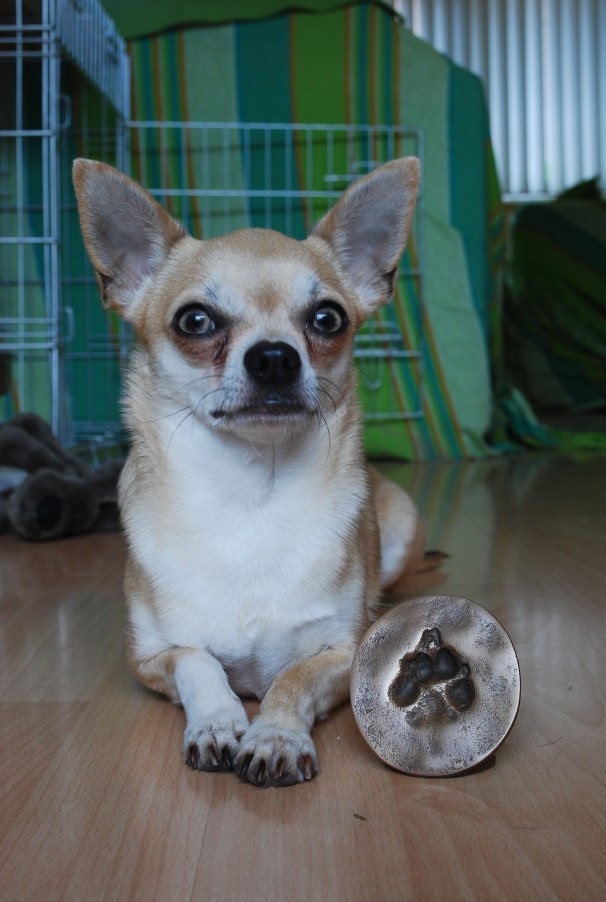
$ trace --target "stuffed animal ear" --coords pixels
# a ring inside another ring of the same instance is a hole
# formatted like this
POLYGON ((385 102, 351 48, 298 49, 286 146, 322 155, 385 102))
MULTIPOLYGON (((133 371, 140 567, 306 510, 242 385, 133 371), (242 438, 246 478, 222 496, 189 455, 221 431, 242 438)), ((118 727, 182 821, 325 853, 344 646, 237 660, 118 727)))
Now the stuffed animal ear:
POLYGON ((83 237, 89 256, 97 274, 104 305, 117 310, 125 319, 130 319, 130 310, 150 279, 161 267, 174 244, 187 234, 185 230, 139 185, 112 167, 102 163, 78 158, 73 165, 73 176, 83 237))
POLYGON ((329 244, 363 304, 368 315, 391 298, 393 291, 397 266, 409 236, 420 178, 420 164, 416 157, 407 157, 387 163, 354 183, 315 228, 313 234, 323 239, 329 244))

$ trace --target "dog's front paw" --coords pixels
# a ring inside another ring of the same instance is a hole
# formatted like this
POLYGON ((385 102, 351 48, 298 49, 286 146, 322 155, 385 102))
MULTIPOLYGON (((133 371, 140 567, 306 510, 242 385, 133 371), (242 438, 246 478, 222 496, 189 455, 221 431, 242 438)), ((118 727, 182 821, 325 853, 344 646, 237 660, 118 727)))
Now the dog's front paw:
POLYGON ((298 730, 280 727, 259 717, 249 728, 240 743, 240 747, 233 767, 241 777, 254 785, 263 786, 285 786, 309 780, 317 774, 317 754, 309 733, 304 729, 298 730))
POLYGON ((183 754, 185 763, 193 769, 209 771, 223 771, 232 770, 241 739, 248 728, 248 721, 244 718, 236 718, 216 719, 206 725, 187 728, 184 735, 183 754))

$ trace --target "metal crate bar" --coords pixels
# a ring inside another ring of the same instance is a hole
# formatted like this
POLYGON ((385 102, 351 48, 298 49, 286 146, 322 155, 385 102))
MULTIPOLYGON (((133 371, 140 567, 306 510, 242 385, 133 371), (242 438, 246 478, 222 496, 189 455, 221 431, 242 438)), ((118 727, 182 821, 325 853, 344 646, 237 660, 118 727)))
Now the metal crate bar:
MULTIPOLYGON (((2 400, 5 416, 16 410, 32 410, 46 417, 63 442, 72 441, 74 416, 65 374, 66 350, 75 333, 73 312, 66 308, 64 280, 83 253, 79 246, 75 258, 64 253, 69 241, 62 192, 71 192, 68 172, 61 171, 75 154, 69 133, 76 80, 89 91, 96 91, 96 106, 105 104, 119 123, 114 130, 124 145, 122 123, 129 111, 129 64, 124 44, 98 0, 15 0, 0 16, 0 79, 3 86, 0 149, 0 353, 10 354, 11 393, 2 400)), ((124 149, 108 162, 123 164, 124 149)))

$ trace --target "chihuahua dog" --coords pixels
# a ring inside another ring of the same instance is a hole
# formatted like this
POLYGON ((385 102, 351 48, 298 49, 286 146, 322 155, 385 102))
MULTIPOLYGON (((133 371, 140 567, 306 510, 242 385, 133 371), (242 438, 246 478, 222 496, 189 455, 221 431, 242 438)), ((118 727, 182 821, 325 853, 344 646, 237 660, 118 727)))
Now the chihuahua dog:
POLYGON ((262 786, 301 783, 317 774, 317 754, 310 734, 313 723, 348 698, 351 663, 359 641, 383 595, 399 594, 423 558, 423 536, 416 508, 406 493, 365 464, 352 348, 357 330, 392 294, 398 263, 410 230, 419 179, 419 160, 410 157, 390 162, 352 184, 306 240, 298 241, 266 229, 248 229, 210 240, 195 240, 144 189, 110 166, 80 158, 73 167, 83 238, 98 278, 103 301, 133 325, 139 340, 127 380, 124 409, 133 444, 121 478, 121 510, 129 548, 125 587, 130 619, 129 660, 141 682, 182 705, 185 711, 184 760, 192 768, 213 771, 232 769, 251 783, 262 786), (259 698, 261 709, 250 724, 241 698, 259 698))

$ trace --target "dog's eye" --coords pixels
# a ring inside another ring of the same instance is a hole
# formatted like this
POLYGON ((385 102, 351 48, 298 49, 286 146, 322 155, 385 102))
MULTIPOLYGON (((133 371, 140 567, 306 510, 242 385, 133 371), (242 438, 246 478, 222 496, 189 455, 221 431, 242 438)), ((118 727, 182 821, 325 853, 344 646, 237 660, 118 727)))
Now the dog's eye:
POLYGON ((333 302, 322 302, 315 310, 310 320, 311 324, 316 331, 329 335, 335 335, 343 333, 348 325, 348 320, 344 310, 337 304, 333 302))
POLYGON ((173 321, 175 327, 178 332, 190 336, 198 336, 202 337, 211 335, 216 330, 216 324, 206 309, 200 305, 194 304, 181 309, 176 314, 173 321))

